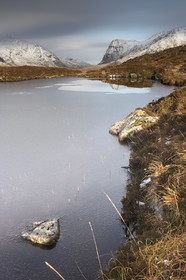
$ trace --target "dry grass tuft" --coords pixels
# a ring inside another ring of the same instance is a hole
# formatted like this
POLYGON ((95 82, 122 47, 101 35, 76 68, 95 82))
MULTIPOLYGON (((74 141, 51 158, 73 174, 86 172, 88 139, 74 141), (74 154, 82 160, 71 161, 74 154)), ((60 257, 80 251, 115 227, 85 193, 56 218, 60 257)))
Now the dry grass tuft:
POLYGON ((170 167, 170 165, 168 165, 164 166, 161 161, 156 161, 154 160, 149 164, 148 171, 149 174, 153 174, 154 177, 157 177, 165 173, 170 167))
POLYGON ((184 247, 186 239, 186 234, 182 233, 174 235, 173 231, 169 231, 160 241, 154 244, 141 244, 141 252, 137 251, 131 244, 130 249, 130 253, 120 251, 119 257, 115 260, 115 265, 111 268, 108 275, 109 279, 127 280, 131 279, 158 280, 166 280, 170 279, 175 280, 183 280, 186 275, 185 264, 186 264, 184 247), (123 260, 122 252, 126 256, 123 260))
POLYGON ((138 224, 137 235, 139 238, 138 247, 132 241, 126 246, 121 248, 115 261, 111 264, 107 275, 109 279, 126 280, 136 279, 151 280, 181 280, 186 279, 186 265, 184 248, 186 239, 185 223, 186 213, 185 201, 186 185, 186 152, 185 147, 186 129, 185 125, 186 117, 186 98, 185 100, 186 87, 182 87, 177 89, 168 96, 150 104, 147 108, 160 117, 157 123, 154 127, 145 129, 131 138, 130 144, 133 150, 130 161, 130 167, 132 171, 130 184, 128 185, 126 197, 122 199, 123 207, 123 215, 127 224, 138 224), (151 179, 145 187, 140 187, 141 183, 146 177, 151 179), (136 201, 142 201, 146 203, 142 206, 136 205, 136 201))
POLYGON ((177 234, 175 235, 170 231, 158 242, 156 244, 150 245, 145 246, 144 250, 142 251, 145 258, 147 262, 147 267, 146 276, 142 279, 174 279, 176 280, 180 279, 184 279, 184 275, 186 276, 185 271, 186 273, 185 266, 186 263, 185 258, 185 253, 184 248, 186 240, 186 233, 177 234))

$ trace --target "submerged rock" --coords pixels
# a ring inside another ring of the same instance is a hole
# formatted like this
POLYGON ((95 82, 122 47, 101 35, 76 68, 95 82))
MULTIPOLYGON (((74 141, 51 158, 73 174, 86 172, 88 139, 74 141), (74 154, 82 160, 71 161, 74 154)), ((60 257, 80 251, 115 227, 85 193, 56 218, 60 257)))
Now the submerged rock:
POLYGON ((135 133, 150 125, 154 123, 158 120, 158 117, 153 117, 147 114, 144 110, 140 109, 136 109, 135 111, 131 113, 126 117, 120 121, 113 124, 109 131, 111 134, 120 136, 119 137, 119 141, 123 141, 129 138, 135 133))
POLYGON ((60 234, 59 225, 59 220, 57 219, 52 219, 54 220, 43 221, 37 222, 32 224, 29 229, 24 230, 21 234, 22 237, 30 241, 35 244, 48 245, 52 245, 56 243, 58 239, 60 234))

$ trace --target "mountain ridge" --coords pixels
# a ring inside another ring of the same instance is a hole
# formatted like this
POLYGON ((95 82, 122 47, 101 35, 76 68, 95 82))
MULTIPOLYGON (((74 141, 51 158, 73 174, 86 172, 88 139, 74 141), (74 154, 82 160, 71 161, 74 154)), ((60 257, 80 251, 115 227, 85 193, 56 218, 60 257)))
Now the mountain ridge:
MULTIPOLYGON (((146 54, 148 54, 161 51, 170 48, 175 47, 186 44, 186 27, 179 27, 171 30, 158 33, 151 36, 151 37, 144 41, 140 42, 136 41, 135 45, 126 49, 125 52, 119 51, 118 49, 122 50, 122 40, 118 40, 120 44, 120 48, 113 48, 113 40, 109 46, 100 64, 107 63, 111 65, 115 65, 120 64, 130 59, 146 54), (118 58, 112 61, 112 62, 104 58, 107 58, 107 56, 112 57, 116 57, 118 58)), ((124 40, 125 43, 128 40, 124 40)))
POLYGON ((67 68, 74 69, 80 69, 91 66, 92 65, 88 63, 78 59, 76 59, 69 57, 65 57, 61 59, 61 61, 67 68))
POLYGON ((56 55, 39 45, 29 43, 25 41, 12 38, 5 38, 7 39, 0 40, 0 49, 1 65, 18 66, 28 65, 37 66, 59 67, 65 67, 65 66, 56 55))
POLYGON ((139 42, 135 40, 127 40, 115 39, 113 40, 112 40, 102 60, 99 64, 103 64, 108 63, 114 60, 114 61, 120 58, 122 53, 124 53, 129 49, 136 45, 139 42))

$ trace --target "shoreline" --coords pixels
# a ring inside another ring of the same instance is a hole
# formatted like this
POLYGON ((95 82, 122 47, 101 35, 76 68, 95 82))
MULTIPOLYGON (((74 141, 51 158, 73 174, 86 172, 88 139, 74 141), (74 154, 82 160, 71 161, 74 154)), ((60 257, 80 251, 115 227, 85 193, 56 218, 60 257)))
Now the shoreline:
POLYGON ((176 89, 167 96, 151 102, 143 109, 151 114, 159 117, 158 122, 136 133, 126 140, 131 149, 130 162, 130 170, 131 174, 130 182, 127 187, 127 194, 122 200, 122 215, 132 234, 138 243, 137 247, 131 237, 129 232, 126 231, 129 237, 129 241, 127 245, 121 247, 115 260, 104 273, 102 279, 133 279, 139 279, 137 275, 142 275, 140 279, 183 279, 184 271, 184 259, 182 247, 186 238, 186 234, 184 229, 185 211, 184 185, 185 181, 184 175, 185 139, 185 112, 184 103, 186 106, 186 85, 176 89), (174 255, 178 256, 174 259, 174 255))
POLYGON ((19 82, 28 80, 45 79, 73 76, 78 76, 82 73, 81 72, 80 70, 76 70, 64 68, 56 67, 26 66, 0 66, 0 83, 9 82, 19 82))

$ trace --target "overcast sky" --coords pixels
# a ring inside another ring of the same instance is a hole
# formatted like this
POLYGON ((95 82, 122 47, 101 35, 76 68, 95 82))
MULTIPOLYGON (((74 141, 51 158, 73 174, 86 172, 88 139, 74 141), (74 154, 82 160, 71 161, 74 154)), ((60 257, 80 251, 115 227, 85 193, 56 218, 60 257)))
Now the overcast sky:
POLYGON ((141 41, 146 39, 152 35, 159 32, 170 30, 176 27, 185 26, 185 22, 186 0, 91 0, 1 0, 0 11, 0 37, 11 36, 15 38, 22 39, 39 44, 55 53, 60 58, 68 56, 69 57, 78 58, 91 63, 99 63, 103 56, 110 42, 114 39, 133 39, 141 41))

